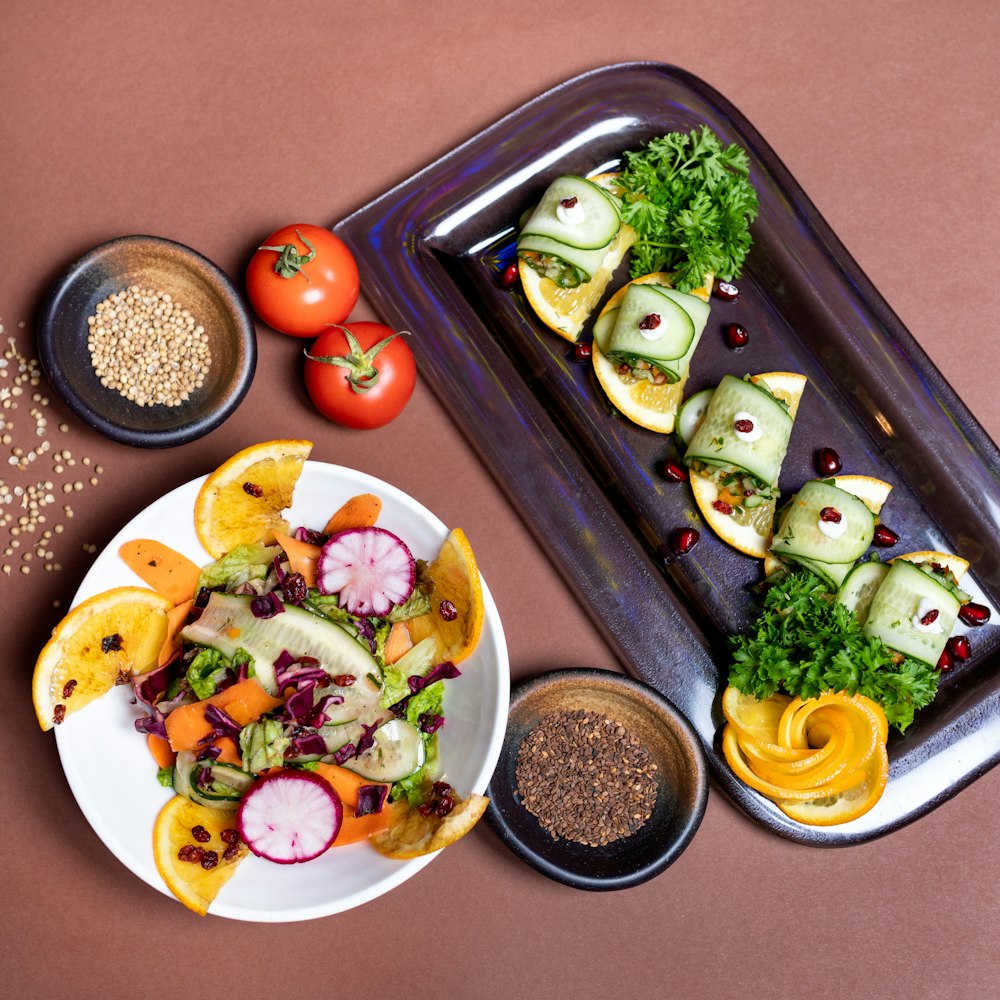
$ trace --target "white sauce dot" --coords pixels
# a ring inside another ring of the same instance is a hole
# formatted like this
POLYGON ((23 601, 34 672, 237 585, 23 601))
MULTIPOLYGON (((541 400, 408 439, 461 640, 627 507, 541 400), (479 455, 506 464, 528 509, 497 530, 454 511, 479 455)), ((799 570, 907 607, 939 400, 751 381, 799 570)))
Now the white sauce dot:
POLYGON ((915 631, 934 634, 939 634, 943 631, 940 622, 940 612, 933 621, 928 624, 924 624, 922 620, 930 611, 937 610, 936 606, 932 601, 925 597, 920 600, 917 611, 911 620, 911 623, 915 631))
POLYGON ((566 206, 560 201, 556 207, 556 217, 563 225, 570 226, 578 226, 582 225, 586 218, 586 213, 581 202, 578 200, 571 206, 566 206))
POLYGON ((734 433, 738 440, 749 443, 759 440, 763 435, 763 431, 757 418, 751 413, 744 411, 739 411, 734 415, 733 422, 734 433), (742 421, 749 421, 752 425, 751 431, 744 431, 737 429, 736 424, 742 421))
POLYGON ((818 519, 817 524, 819 531, 828 538, 837 539, 841 537, 845 532, 847 528, 847 520, 842 513, 839 521, 823 520, 822 517, 818 519))

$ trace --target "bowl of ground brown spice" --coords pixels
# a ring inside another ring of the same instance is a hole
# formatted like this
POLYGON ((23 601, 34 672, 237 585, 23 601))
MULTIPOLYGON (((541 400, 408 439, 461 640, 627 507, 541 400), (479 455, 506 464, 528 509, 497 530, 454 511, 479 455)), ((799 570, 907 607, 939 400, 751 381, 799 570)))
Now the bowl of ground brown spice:
POLYGON ((513 690, 503 751, 487 792, 491 803, 486 817, 505 844, 518 856, 555 881, 585 890, 615 890, 637 885, 663 872, 684 851, 700 824, 708 797, 708 772, 700 742, 689 723, 670 702, 646 684, 610 671, 587 669, 555 670, 522 683, 513 690))
POLYGON ((251 383, 256 365, 256 339, 251 313, 228 276, 211 261, 187 246, 159 237, 138 235, 119 238, 98 246, 71 265, 52 286, 41 307, 37 331, 39 361, 53 388, 71 409, 91 427, 110 438, 133 446, 158 448, 176 446, 198 438, 221 424, 238 407, 251 383))

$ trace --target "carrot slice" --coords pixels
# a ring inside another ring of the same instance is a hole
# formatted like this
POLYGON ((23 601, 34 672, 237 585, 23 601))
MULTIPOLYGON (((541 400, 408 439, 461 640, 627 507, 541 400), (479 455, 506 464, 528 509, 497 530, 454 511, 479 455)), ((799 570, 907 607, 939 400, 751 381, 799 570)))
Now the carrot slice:
POLYGON ((237 766, 242 766, 242 756, 237 742, 231 737, 223 736, 217 738, 213 741, 213 745, 220 747, 220 752, 216 760, 221 763, 231 764, 237 766))
POLYGON ((331 535, 347 529, 374 526, 381 512, 382 500, 374 494, 361 494, 348 499, 331 517, 324 529, 324 534, 331 535))
POLYGON ((199 566, 185 556, 159 541, 148 539, 137 539, 124 543, 119 550, 120 558, 151 588, 174 603, 179 604, 193 597, 201 571, 199 566))
POLYGON ((314 766, 314 773, 322 777, 334 788, 341 800, 343 807, 343 818, 341 828, 334 842, 334 846, 357 842, 382 831, 388 827, 390 818, 390 809, 384 808, 380 813, 357 817, 353 816, 358 804, 358 792, 361 787, 376 784, 341 766, 317 762, 314 766))
POLYGON ((308 587, 312 588, 316 587, 316 567, 318 558, 321 551, 320 547, 294 538, 278 532, 274 532, 275 539, 284 551, 291 571, 302 575, 308 587))
POLYGON ((255 721, 262 715, 281 705, 282 701, 269 695, 255 678, 247 678, 202 701, 176 708, 166 718, 165 723, 170 744, 174 751, 198 749, 201 740, 210 734, 214 727, 205 719, 205 711, 210 704, 214 704, 233 718, 236 723, 243 726, 255 721))
POLYGON ((386 640, 383 653, 386 663, 392 664, 401 658, 413 645, 409 630, 405 622, 396 622, 392 626, 386 640))
POLYGON ((147 734, 147 745, 158 767, 163 768, 171 767, 175 764, 176 758, 176 754, 172 749, 168 740, 153 734, 147 734))
POLYGON ((167 663, 182 645, 180 633, 187 619, 190 609, 193 604, 193 598, 175 606, 167 614, 167 633, 159 655, 158 666, 162 666, 167 663))

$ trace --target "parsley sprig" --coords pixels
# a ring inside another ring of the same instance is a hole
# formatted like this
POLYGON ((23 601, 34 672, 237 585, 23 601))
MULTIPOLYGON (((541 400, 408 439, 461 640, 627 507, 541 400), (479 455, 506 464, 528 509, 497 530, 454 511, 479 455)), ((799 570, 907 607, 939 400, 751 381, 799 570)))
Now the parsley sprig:
POLYGON ((650 141, 643 150, 624 153, 625 165, 618 182, 624 197, 623 220, 635 229, 639 237, 632 249, 631 275, 635 277, 655 271, 674 272, 674 286, 685 292, 701 286, 707 273, 725 279, 738 278, 752 239, 748 228, 758 214, 758 198, 749 178, 749 159, 745 150, 734 143, 724 147, 711 129, 704 125, 688 133, 676 132, 650 141))
POLYGON ((728 682, 744 693, 765 700, 778 690, 807 699, 826 691, 861 693, 882 705, 890 725, 902 732, 913 722, 914 712, 930 703, 936 695, 939 672, 932 666, 891 651, 878 639, 864 634, 854 613, 828 595, 824 584, 812 573, 801 571, 789 574, 770 586, 753 635, 731 637, 732 660, 728 682))

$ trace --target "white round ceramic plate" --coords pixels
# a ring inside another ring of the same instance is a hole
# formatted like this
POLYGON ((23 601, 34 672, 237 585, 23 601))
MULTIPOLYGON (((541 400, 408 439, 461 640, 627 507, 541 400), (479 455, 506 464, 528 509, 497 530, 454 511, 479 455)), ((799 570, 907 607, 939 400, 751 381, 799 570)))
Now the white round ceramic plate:
MULTIPOLYGON (((173 898, 157 871, 152 854, 152 830, 157 814, 173 793, 157 783, 155 765, 133 723, 141 712, 130 700, 131 686, 116 688, 55 729, 63 769, 80 808, 99 837, 121 862, 148 884, 173 898)), ((311 862, 289 866, 272 864, 255 856, 247 857, 210 907, 210 914, 241 920, 263 922, 301 921, 339 913, 378 897, 418 873, 435 855, 400 862, 383 857, 366 843, 335 848, 311 862)), ((509 661, 498 610, 484 581, 485 620, 481 639, 474 653, 460 665, 461 676, 447 682, 445 701, 446 723, 440 733, 442 776, 461 793, 484 792, 500 754, 509 705, 509 661)), ((370 491, 384 501, 379 524, 405 540, 416 558, 433 559, 450 530, 440 520, 404 492, 359 471, 306 461, 287 517, 291 525, 321 529, 332 512, 352 496, 370 491)), ((196 537, 193 520, 194 500, 204 479, 195 480, 165 495, 129 522, 98 556, 74 598, 74 604, 114 586, 142 584, 117 556, 121 544, 135 538, 152 538, 164 542, 201 565, 211 561, 196 537)), ((474 545, 474 526, 465 527, 474 545)))

